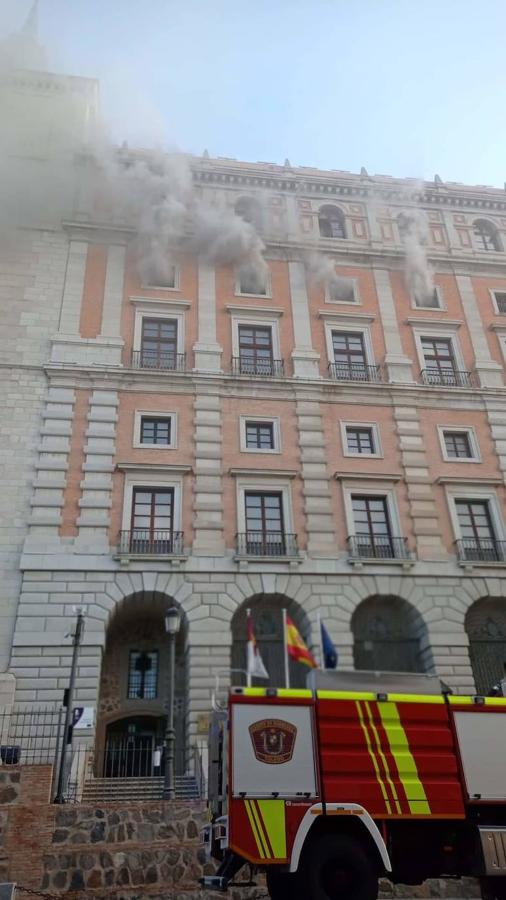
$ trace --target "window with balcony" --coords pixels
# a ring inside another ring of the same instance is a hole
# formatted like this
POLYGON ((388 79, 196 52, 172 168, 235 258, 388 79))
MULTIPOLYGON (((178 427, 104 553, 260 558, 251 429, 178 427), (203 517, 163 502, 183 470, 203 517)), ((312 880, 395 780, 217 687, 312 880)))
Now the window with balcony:
POLYGON ((373 495, 351 494, 351 504, 355 534, 348 539, 349 548, 351 556, 361 558, 384 559, 407 558, 405 539, 392 534, 391 519, 388 500, 387 496, 373 495))
POLYGON ((373 426, 356 427, 358 426, 346 426, 346 445, 349 454, 356 455, 376 455, 375 436, 373 426))
POLYGON ((344 214, 340 208, 332 205, 325 205, 320 208, 318 216, 319 232, 321 237, 342 239, 346 239, 346 227, 344 214))
POLYGON ((457 542, 458 555, 462 560, 473 561, 496 562, 506 560, 505 542, 498 539, 493 519, 490 499, 456 498, 455 502, 460 538, 457 542))
POLYGON ((160 318, 152 318, 143 316, 142 320, 140 350, 133 352, 133 361, 134 367, 162 370, 184 370, 184 354, 178 353, 178 323, 176 319, 160 318))
POLYGON ((439 385, 449 387, 468 387, 472 385, 472 379, 471 372, 459 369, 456 363, 453 342, 450 337, 422 336, 420 340, 424 362, 424 368, 422 372, 422 379, 425 384, 432 385, 439 385))
POLYGON ((331 336, 332 340, 333 361, 330 365, 330 375, 338 381, 357 381, 366 382, 379 380, 379 372, 378 367, 369 365, 366 350, 363 332, 347 332, 340 330, 332 330, 331 336))
POLYGON ((128 686, 128 699, 142 699, 147 700, 156 699, 158 686, 158 651, 145 651, 131 650, 129 657, 128 686))
POLYGON ((260 556, 288 556, 296 554, 296 546, 295 535, 287 533, 285 529, 285 522, 283 496, 282 491, 261 491, 245 490, 244 495, 244 511, 245 533, 238 535, 238 551, 247 555, 260 556))
POLYGON ((174 488, 158 487, 133 487, 132 498, 130 530, 121 532, 120 539, 120 553, 137 555, 168 555, 182 553, 183 547, 183 534, 174 530, 174 501, 175 493, 174 488))
POLYGON ((270 376, 283 374, 283 360, 274 359, 272 325, 254 325, 238 324, 238 356, 233 359, 233 367, 235 374, 248 375, 270 376))
POLYGON ((499 252, 503 249, 498 231, 495 225, 491 222, 485 219, 478 219, 473 224, 473 231, 475 246, 478 250, 499 252))
POLYGON ((141 416, 140 423, 140 443, 144 445, 149 445, 172 446, 172 417, 161 417, 141 416))
POLYGON ((491 292, 496 313, 501 314, 501 315, 506 314, 506 291, 493 290, 491 292))

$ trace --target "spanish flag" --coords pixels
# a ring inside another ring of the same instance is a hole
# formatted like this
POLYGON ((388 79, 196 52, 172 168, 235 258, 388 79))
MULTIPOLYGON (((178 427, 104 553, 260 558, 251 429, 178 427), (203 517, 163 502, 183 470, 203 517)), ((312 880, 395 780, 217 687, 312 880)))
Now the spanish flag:
POLYGON ((314 658, 308 649, 299 632, 291 619, 287 614, 286 619, 286 644, 288 652, 291 658, 298 662, 306 665, 311 668, 316 668, 317 664, 314 658))

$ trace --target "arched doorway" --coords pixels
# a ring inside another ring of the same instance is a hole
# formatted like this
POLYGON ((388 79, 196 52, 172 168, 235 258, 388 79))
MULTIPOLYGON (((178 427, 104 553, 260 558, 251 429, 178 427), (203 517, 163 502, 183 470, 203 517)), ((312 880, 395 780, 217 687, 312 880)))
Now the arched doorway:
MULTIPOLYGON (((170 597, 154 592, 143 592, 129 596, 118 605, 108 626, 101 674, 95 758, 95 774, 99 777, 141 777, 162 775, 164 771, 164 745, 169 687, 168 654, 168 637, 165 630, 164 616, 167 609, 176 605, 170 597)), ((187 765, 186 740, 186 657, 187 627, 183 616, 176 640, 175 710, 176 746, 176 772, 183 775, 187 765)))
POLYGON ((493 598, 487 597, 476 601, 467 612, 465 623, 465 628, 469 638, 469 648, 470 660, 477 692, 481 694, 487 694, 491 687, 506 676, 506 600, 501 598, 493 598))
POLYGON ((376 595, 365 600, 356 608, 351 624, 354 637, 354 664, 356 669, 407 672, 426 672, 427 668, 422 639, 426 630, 423 621, 412 605, 398 596, 382 596, 376 595))
MULTIPOLYGON (((246 670, 247 662, 247 610, 251 609, 255 635, 262 660, 269 675, 269 680, 253 678, 252 685, 262 687, 285 687, 285 666, 283 624, 283 609, 291 617, 306 643, 310 646, 310 628, 308 619, 299 606, 284 595, 276 594, 258 594, 246 601, 235 613, 232 622, 232 646, 231 665, 234 670, 246 670)), ((290 687, 305 687, 308 667, 289 659, 290 687)), ((233 683, 240 685, 246 684, 246 676, 241 672, 235 671, 231 673, 233 683)))

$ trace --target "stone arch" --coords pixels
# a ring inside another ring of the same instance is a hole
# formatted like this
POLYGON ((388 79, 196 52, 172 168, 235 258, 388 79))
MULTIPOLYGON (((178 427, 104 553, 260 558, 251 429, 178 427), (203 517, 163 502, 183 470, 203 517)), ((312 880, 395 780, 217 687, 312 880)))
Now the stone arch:
MULTIPOLYGON (((232 669, 244 670, 246 666, 247 640, 247 610, 251 608, 256 639, 265 666, 270 676, 269 681, 253 678, 253 684, 257 686, 285 687, 283 628, 283 609, 294 622, 306 643, 310 646, 310 624, 307 616, 300 605, 286 595, 275 593, 260 593, 252 596, 245 600, 235 612, 231 622, 232 640, 231 663, 232 669)), ((290 660, 289 665, 290 687, 304 687, 309 669, 304 665, 290 660)), ((246 684, 246 677, 235 670, 232 674, 232 682, 238 684, 246 684)))
POLYGON ((346 230, 346 225, 344 212, 337 206, 331 204, 327 204, 320 207, 318 214, 319 233, 321 237, 332 238, 339 238, 343 239, 347 237, 346 230))
POLYGON ((102 660, 97 717, 95 775, 141 775, 160 774, 153 770, 157 749, 162 753, 165 730, 169 672, 168 661, 168 638, 165 631, 164 614, 169 607, 177 605, 181 614, 181 625, 176 640, 175 717, 176 737, 176 768, 180 773, 186 769, 187 717, 187 670, 188 622, 180 604, 167 593, 155 591, 138 591, 122 598, 113 608, 106 628, 104 652, 102 660))
POLYGON ((501 239, 497 228, 495 224, 489 220, 481 218, 473 221, 473 230, 474 238, 477 249, 484 250, 492 250, 498 252, 503 250, 501 239))
POLYGON ((465 620, 465 629, 469 639, 469 655, 477 692, 481 694, 486 694, 494 684, 506 676, 506 599, 499 597, 492 597, 488 596, 478 600, 469 607, 465 620))
POLYGON ((432 660, 429 652, 426 626, 419 612, 407 600, 395 595, 372 595, 360 603, 353 613, 351 624, 354 641, 354 664, 356 669, 367 669, 387 671, 426 672, 432 670, 432 660))

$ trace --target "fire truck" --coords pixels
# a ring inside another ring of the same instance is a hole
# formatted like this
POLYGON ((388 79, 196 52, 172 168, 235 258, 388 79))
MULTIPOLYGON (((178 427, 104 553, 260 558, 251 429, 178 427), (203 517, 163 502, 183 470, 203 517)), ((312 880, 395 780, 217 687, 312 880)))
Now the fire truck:
POLYGON ((358 672, 342 673, 316 670, 309 676, 307 689, 296 690, 247 687, 231 688, 226 709, 213 714, 209 749, 209 822, 203 833, 206 853, 220 863, 216 873, 200 880, 205 888, 226 892, 229 885, 251 884, 238 874, 245 864, 265 872, 271 900, 376 900, 380 876, 397 883, 418 884, 428 878, 478 877, 486 900, 506 900, 506 696, 456 696, 434 676, 358 672))

